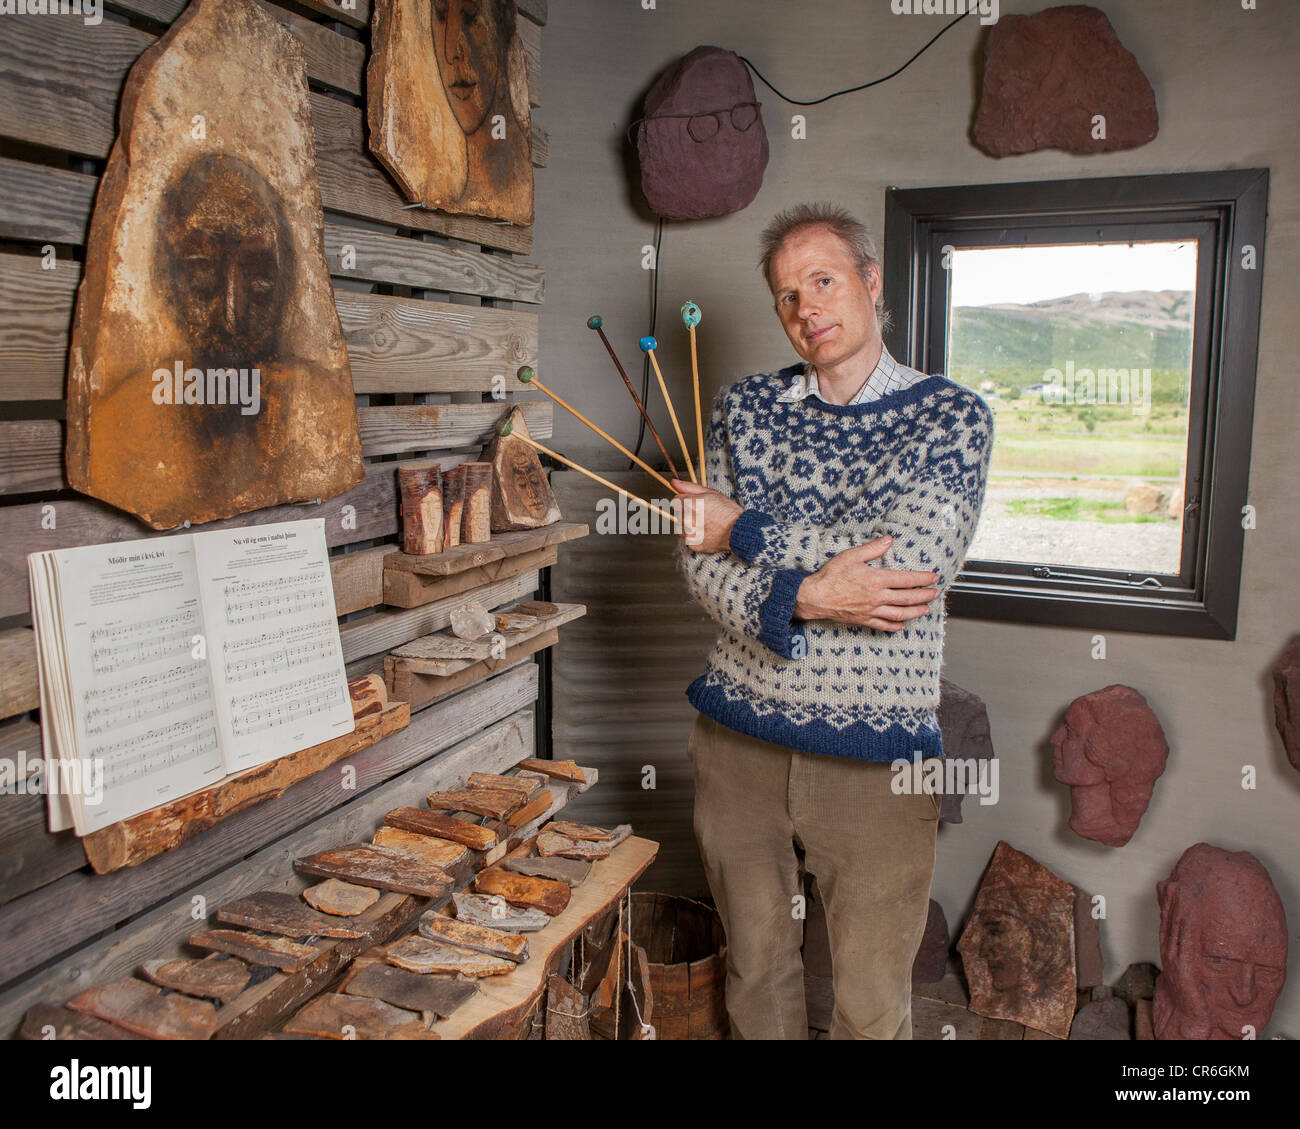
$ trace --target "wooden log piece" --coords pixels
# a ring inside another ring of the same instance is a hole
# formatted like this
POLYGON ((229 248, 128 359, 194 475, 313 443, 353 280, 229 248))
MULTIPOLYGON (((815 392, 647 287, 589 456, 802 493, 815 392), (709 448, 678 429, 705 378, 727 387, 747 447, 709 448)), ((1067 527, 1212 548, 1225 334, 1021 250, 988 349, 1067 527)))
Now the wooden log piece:
POLYGON ((461 464, 444 473, 442 486, 444 513, 444 549, 460 546, 461 542, 465 497, 465 464, 461 464))
POLYGON ((417 935, 410 935, 386 947, 385 956, 388 963, 418 974, 455 973, 472 979, 508 974, 517 967, 516 962, 417 935))
POLYGON ((388 826, 379 827, 372 838, 373 844, 415 855, 431 865, 448 870, 463 863, 469 856, 469 849, 461 844, 432 836, 388 826))
POLYGON ((281 891, 262 891, 221 906, 216 915, 219 922, 296 939, 315 937, 354 939, 367 935, 363 927, 349 924, 346 918, 321 913, 312 908, 296 895, 281 891))
POLYGON ((388 812, 384 818, 384 825, 457 842, 476 850, 486 850, 496 845, 498 836, 489 829, 442 814, 411 807, 402 807, 388 812))
POLYGON ((382 1001, 364 996, 330 993, 314 999, 284 1025, 283 1031, 332 1039, 393 1040, 438 1040, 441 1036, 425 1027, 417 1015, 382 1001))
POLYGON ((388 698, 386 684, 380 675, 372 673, 349 683, 348 687, 354 720, 382 713, 388 703, 388 698))
POLYGON ((427 939, 438 941, 519 963, 528 960, 528 942, 525 936, 477 925, 444 915, 435 911, 428 911, 420 917, 418 932, 427 939))
POLYGON ((303 898, 310 905, 323 913, 339 916, 352 917, 363 913, 378 901, 381 895, 377 890, 352 884, 338 879, 329 879, 303 890, 303 898))
POLYGON ((511 428, 507 434, 496 433, 485 456, 492 469, 491 488, 491 532, 506 532, 542 527, 560 520, 562 515, 536 450, 520 436, 530 437, 522 409, 516 404, 509 413, 511 428))
POLYGON ((566 883, 513 874, 496 867, 491 867, 479 873, 474 880, 474 892, 490 896, 498 895, 515 907, 538 909, 553 917, 562 912, 570 901, 571 889, 566 883))
POLYGON ((237 929, 211 929, 191 935, 187 942, 193 946, 231 954, 253 964, 269 966, 290 973, 296 973, 324 954, 320 948, 292 941, 280 936, 269 936, 237 929))
POLYGON ((427 555, 441 552, 443 548, 443 501, 441 487, 441 468, 435 460, 426 460, 403 465, 398 470, 402 518, 404 551, 413 555, 427 555))
POLYGON ((527 802, 517 790, 477 788, 432 792, 427 798, 428 807, 434 811, 451 812, 464 811, 498 820, 504 819, 527 802))
POLYGON ((398 1007, 422 1013, 430 1013, 445 1019, 478 991, 478 985, 472 980, 420 974, 390 964, 372 961, 358 967, 343 986, 343 991, 350 995, 373 998, 398 1007))
POLYGON ((451 893, 454 884, 450 876, 440 868, 429 865, 414 855, 373 844, 354 843, 294 860, 294 866, 301 873, 325 878, 336 877, 355 884, 440 900, 451 893))
POLYGON ((491 512, 492 464, 487 462, 463 463, 465 482, 465 495, 461 539, 462 544, 472 544, 488 542, 491 538, 491 512))
POLYGON ((249 966, 240 959, 226 955, 220 957, 199 959, 189 958, 148 960, 143 963, 141 970, 146 979, 158 986, 185 993, 190 996, 226 1002, 238 996, 248 984, 252 974, 249 966))
POLYGON ((85 1013, 147 1038, 169 1040, 209 1038, 216 1027, 217 1011, 212 1003, 177 993, 165 993, 160 987, 132 978, 127 978, 116 982, 91 988, 70 1000, 67 1006, 73 1010, 85 1013))

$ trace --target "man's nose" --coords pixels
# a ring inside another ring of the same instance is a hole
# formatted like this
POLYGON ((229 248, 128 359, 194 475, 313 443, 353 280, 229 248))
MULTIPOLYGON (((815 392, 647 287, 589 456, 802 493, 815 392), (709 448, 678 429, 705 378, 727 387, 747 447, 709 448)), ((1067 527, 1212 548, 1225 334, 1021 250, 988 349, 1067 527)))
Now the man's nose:
POLYGON ((1250 964, 1242 961, 1234 970, 1229 983, 1229 991, 1234 1002, 1240 1006, 1247 1006, 1254 1002, 1256 996, 1254 967, 1250 964))
POLYGON ((458 0, 453 0, 449 3, 444 40, 444 57, 447 62, 454 62, 461 56, 463 28, 463 22, 458 0))
POLYGON ((232 334, 237 330, 238 310, 238 281, 236 273, 232 270, 227 277, 223 307, 223 323, 227 332, 232 334))

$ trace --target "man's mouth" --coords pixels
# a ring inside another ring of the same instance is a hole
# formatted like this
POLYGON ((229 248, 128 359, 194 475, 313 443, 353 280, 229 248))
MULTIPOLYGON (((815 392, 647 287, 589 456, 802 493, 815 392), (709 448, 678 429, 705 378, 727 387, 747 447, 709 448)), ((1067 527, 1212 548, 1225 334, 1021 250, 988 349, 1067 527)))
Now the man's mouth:
POLYGON ((477 82, 468 80, 457 80, 451 84, 451 92, 458 98, 462 100, 467 100, 472 97, 477 86, 477 82))
POLYGON ((836 327, 832 325, 813 330, 809 330, 805 332, 805 340, 811 343, 820 339, 836 327))

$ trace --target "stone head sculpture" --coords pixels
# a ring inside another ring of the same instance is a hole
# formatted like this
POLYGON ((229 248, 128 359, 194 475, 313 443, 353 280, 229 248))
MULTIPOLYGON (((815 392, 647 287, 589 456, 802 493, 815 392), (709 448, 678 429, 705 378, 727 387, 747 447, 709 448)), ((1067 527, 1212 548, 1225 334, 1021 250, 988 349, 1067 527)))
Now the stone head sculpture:
POLYGON ((1265 867, 1249 852, 1232 852, 1201 842, 1184 852, 1169 878, 1159 883, 1161 975, 1157 978, 1152 1012, 1156 1039, 1240 1039, 1258 1036, 1268 1024, 1285 980, 1288 945, 1287 924, 1282 904, 1265 867))
POLYGON ((1123 846, 1132 837, 1151 799, 1155 780, 1164 772, 1169 749, 1160 723, 1140 693, 1130 687, 1114 685, 1077 698, 1068 708, 1064 724, 1052 735, 1055 777, 1071 788, 1071 816, 1068 825, 1078 834, 1109 846, 1123 846))
POLYGON ((645 98, 642 118, 636 123, 634 135, 640 161, 643 195, 652 210, 667 220, 689 220, 727 215, 748 206, 758 193, 769 156, 769 146, 750 74, 737 55, 714 46, 700 46, 670 66, 655 82, 645 98))
MULTIPOLYGON (((945 679, 940 680, 940 700, 937 716, 941 731, 945 757, 960 759, 967 762, 966 779, 974 779, 978 770, 978 762, 994 758, 994 753, 986 704, 978 696, 945 679)), ((962 804, 965 792, 945 792, 942 796, 940 815, 942 821, 954 823, 962 822, 962 804)))

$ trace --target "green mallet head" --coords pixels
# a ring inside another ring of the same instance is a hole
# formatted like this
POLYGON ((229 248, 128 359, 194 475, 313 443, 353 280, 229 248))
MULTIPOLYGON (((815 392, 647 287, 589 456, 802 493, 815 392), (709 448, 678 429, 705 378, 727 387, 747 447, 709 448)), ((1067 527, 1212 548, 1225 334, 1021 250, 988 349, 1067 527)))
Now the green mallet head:
POLYGON ((599 315, 592 315, 587 321, 587 327, 593 331, 600 329, 603 325, 603 318, 599 315))
POLYGON ((512 431, 512 424, 508 416, 496 422, 494 429, 497 435, 503 437, 509 435, 512 431))
POLYGON ((519 381, 526 384, 532 382, 535 377, 535 370, 530 366, 525 365, 519 368, 517 372, 517 377, 519 381))
POLYGON ((698 305, 693 301, 688 300, 681 308, 681 314, 684 325, 689 329, 693 329, 699 325, 702 319, 702 313, 698 305))

